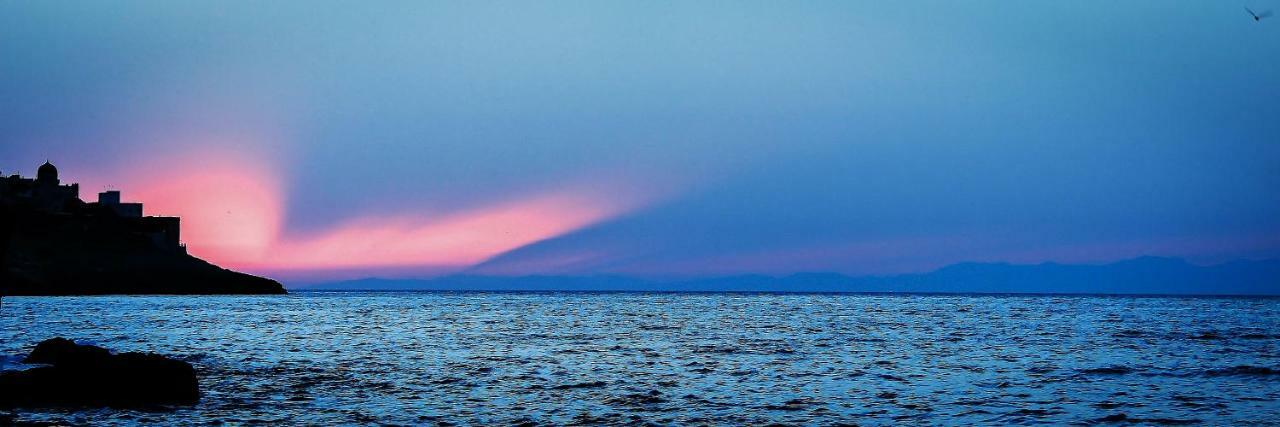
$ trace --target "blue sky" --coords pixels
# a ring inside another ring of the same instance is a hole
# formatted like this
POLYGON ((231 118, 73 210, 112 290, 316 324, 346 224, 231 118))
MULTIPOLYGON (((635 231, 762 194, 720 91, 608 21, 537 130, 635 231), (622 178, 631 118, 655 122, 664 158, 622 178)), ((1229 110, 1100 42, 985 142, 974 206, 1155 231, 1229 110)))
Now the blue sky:
POLYGON ((227 235, 185 198, 168 196, 155 182, 190 173, 230 187, 213 160, 255 165, 229 193, 261 183, 260 199, 209 200, 264 223, 250 240, 259 259, 240 261, 249 270, 328 270, 325 257, 296 255, 356 240, 376 242, 365 253, 330 252, 346 259, 396 259, 395 263, 355 262, 331 267, 365 272, 614 273, 669 275, 810 271, 884 273, 921 270, 968 260, 1099 262, 1148 254, 1186 257, 1201 262, 1280 256, 1280 20, 1251 21, 1242 6, 1264 11, 1280 4, 1178 1, 862 2, 280 2, 138 3, 5 2, 0 12, 0 171, 29 174, 47 157, 90 192, 108 184, 152 198, 160 213, 181 214, 217 261, 216 236, 227 235), (448 257, 448 242, 400 242, 462 232, 468 256, 448 257), (390 217, 404 228, 372 230, 367 224, 390 217), (477 227, 492 233, 470 238, 477 227))

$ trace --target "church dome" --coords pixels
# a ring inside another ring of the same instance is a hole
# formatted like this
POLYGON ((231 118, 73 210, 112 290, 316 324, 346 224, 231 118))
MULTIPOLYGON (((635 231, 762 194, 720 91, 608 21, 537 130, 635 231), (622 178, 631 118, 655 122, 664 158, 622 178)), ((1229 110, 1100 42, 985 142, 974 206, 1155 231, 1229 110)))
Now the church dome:
POLYGON ((58 181, 58 172, 56 167, 47 161, 37 169, 37 181, 58 181))

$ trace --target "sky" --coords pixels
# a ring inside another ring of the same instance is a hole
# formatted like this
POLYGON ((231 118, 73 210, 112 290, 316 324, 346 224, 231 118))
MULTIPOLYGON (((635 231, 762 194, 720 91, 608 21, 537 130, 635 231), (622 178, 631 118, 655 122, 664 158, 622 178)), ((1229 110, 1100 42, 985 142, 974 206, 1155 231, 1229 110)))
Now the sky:
POLYGON ((834 2, 401 2, 249 1, 0 2, 0 173, 30 175, 47 158, 91 201, 102 188, 121 189, 126 200, 144 202, 147 214, 180 215, 189 252, 225 266, 292 280, 323 280, 369 276, 420 277, 451 273, 683 276, 824 271, 860 274, 915 273, 962 261, 1099 263, 1145 255, 1178 256, 1200 263, 1280 256, 1280 17, 1255 22, 1243 11, 1280 9, 1276 0, 1250 0, 1244 3, 1188 1, 834 2))

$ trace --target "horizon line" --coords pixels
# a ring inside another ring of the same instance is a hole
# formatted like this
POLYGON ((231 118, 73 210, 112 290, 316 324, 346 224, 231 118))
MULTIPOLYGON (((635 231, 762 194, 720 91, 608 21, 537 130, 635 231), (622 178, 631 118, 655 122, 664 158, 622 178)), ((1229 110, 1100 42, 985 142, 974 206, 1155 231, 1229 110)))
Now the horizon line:
POLYGON ((567 278, 578 279, 611 278, 636 280, 656 285, 677 283, 683 281, 726 279, 749 277, 776 279, 783 279, 803 275, 819 275, 836 276, 848 279, 883 279, 932 274, 951 267, 966 265, 986 265, 1020 267, 1030 267, 1052 265, 1075 267, 1102 267, 1140 260, 1160 260, 1171 261, 1199 268, 1211 268, 1240 263, 1257 263, 1280 262, 1280 258, 1271 257, 1257 258, 1242 257, 1214 263, 1197 263, 1181 257, 1149 255, 1098 262, 1086 262, 1076 263, 1053 261, 1022 263, 1007 261, 963 261, 945 264, 931 269, 909 272, 881 274, 852 274, 835 271, 813 270, 805 270, 783 273, 750 272, 728 273, 715 273, 699 275, 678 275, 619 273, 572 273, 566 274, 544 273, 520 274, 516 275, 453 273, 430 276, 402 277, 369 276, 347 279, 339 279, 308 281, 287 281, 290 286, 303 286, 294 289, 306 289, 306 287, 375 280, 388 281, 430 281, 454 278, 481 278, 515 280, 522 279, 536 279, 567 278))

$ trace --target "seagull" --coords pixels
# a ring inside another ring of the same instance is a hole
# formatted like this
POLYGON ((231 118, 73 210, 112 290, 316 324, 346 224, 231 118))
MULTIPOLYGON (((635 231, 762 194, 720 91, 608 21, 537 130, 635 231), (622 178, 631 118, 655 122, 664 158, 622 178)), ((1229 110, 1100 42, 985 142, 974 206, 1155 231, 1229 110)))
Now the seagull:
POLYGON ((1263 18, 1271 17, 1272 12, 1269 10, 1264 11, 1260 14, 1253 11, 1246 6, 1245 9, 1255 21, 1259 21, 1263 18))

